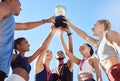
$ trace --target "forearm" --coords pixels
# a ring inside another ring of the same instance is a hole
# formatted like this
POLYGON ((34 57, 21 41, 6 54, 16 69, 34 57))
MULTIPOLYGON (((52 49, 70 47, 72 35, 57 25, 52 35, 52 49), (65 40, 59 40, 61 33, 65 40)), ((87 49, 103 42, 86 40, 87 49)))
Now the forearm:
MULTIPOLYGON (((71 37, 72 33, 70 31, 68 34, 68 47, 70 52, 73 53, 73 48, 72 39, 72 35, 71 37)), ((67 63, 70 71, 72 72, 73 70, 73 62, 69 59, 67 63)))
POLYGON ((70 26, 80 37, 89 42, 96 47, 98 45, 98 41, 90 36, 88 35, 86 35, 88 34, 75 26, 71 24, 71 26, 70 26))
POLYGON ((26 30, 35 28, 46 23, 48 21, 44 20, 40 20, 42 21, 31 22, 21 23, 16 23, 15 31, 16 30, 26 30))
POLYGON ((83 31, 75 26, 76 25, 71 24, 71 26, 70 26, 78 35, 84 39, 86 38, 87 34, 83 31))
POLYGON ((80 61, 80 60, 73 55, 68 49, 65 43, 62 35, 60 35, 60 39, 62 44, 62 46, 66 54, 70 59, 71 61, 79 65, 80 61))
POLYGON ((70 52, 73 53, 73 47, 72 40, 72 36, 71 35, 73 34, 70 34, 70 36, 68 32, 68 46, 70 52))
POLYGON ((51 31, 43 43, 42 46, 43 49, 48 48, 49 45, 55 32, 53 32, 51 31))
POLYGON ((41 48, 38 48, 36 52, 32 55, 30 59, 29 59, 31 63, 39 54, 39 61, 42 60, 44 55, 47 50, 50 43, 54 34, 53 32, 50 32, 46 39, 45 40, 40 47, 41 48))
POLYGON ((97 81, 102 81, 102 77, 97 77, 97 81))

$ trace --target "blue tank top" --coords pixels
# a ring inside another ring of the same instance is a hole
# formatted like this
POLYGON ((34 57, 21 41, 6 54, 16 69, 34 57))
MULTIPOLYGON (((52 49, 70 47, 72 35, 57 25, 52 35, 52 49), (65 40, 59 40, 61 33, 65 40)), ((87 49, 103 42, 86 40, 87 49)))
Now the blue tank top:
MULTIPOLYGON (((44 68, 43 71, 40 72, 35 75, 35 81, 47 81, 47 71, 44 64, 44 68)), ((53 81, 53 77, 51 73, 49 81, 53 81)))
POLYGON ((4 19, 0 21, 0 70, 6 73, 6 76, 8 76, 10 65, 12 57, 13 49, 13 45, 14 35, 15 23, 13 14, 11 12, 11 15, 7 18, 4 19))

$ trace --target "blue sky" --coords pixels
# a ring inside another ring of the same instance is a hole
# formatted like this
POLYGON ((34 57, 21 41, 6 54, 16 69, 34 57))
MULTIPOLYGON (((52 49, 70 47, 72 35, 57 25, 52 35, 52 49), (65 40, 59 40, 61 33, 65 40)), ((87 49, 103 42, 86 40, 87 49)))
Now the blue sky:
MULTIPOLYGON (((51 16, 55 15, 55 14, 54 10, 57 5, 61 5, 65 6, 67 10, 65 16, 75 25, 81 29, 85 31, 90 35, 92 36, 92 32, 91 29, 96 21, 100 19, 106 19, 110 20, 112 27, 113 30, 115 30, 120 33, 120 27, 119 29, 120 23, 120 0, 20 0, 22 6, 22 10, 19 16, 17 17, 15 17, 15 21, 18 22, 26 22, 42 20, 43 19, 48 18, 51 16)), ((22 37, 24 37, 29 41, 30 45, 30 51, 26 53, 25 57, 26 56, 29 56, 33 54, 35 51, 41 44, 49 33, 51 24, 48 23, 40 26, 37 28, 25 31, 16 31, 15 34, 15 38, 22 37)), ((76 56, 82 59, 82 57, 80 54, 78 49, 79 49, 80 44, 85 43, 87 42, 82 39, 71 29, 73 42, 73 48, 75 56, 76 56)), ((57 32, 55 36, 54 36, 52 41, 49 47, 50 50, 52 50, 54 57, 56 53, 56 52, 61 49, 63 51, 57 32)), ((30 73, 30 80, 28 81, 34 81, 34 71, 35 69, 34 64, 36 62, 33 62, 32 64, 31 62, 32 68, 32 69, 30 73)), ((76 64, 74 64, 74 81, 77 81, 77 74, 78 68, 76 64)), ((53 60, 51 62, 50 66, 51 70, 58 64, 53 56, 53 60)), ((102 70, 102 73, 103 81, 108 81, 108 80, 104 72, 102 70)), ((65 63, 68 58, 66 56, 65 63)), ((65 38, 67 38, 65 33, 65 38)), ((66 42, 67 44, 67 41, 66 42)))

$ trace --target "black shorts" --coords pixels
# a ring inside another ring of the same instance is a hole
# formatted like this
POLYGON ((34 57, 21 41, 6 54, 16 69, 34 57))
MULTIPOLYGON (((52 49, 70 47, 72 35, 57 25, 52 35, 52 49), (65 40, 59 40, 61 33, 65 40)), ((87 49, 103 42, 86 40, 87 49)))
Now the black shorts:
POLYGON ((4 81, 6 77, 6 74, 2 71, 0 71, 0 81, 4 81))

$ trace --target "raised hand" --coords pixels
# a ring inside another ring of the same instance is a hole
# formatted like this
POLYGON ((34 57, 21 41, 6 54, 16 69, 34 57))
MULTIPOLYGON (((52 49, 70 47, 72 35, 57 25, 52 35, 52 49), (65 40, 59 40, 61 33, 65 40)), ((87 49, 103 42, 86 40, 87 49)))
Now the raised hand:
POLYGON ((59 28, 55 27, 55 25, 52 25, 51 28, 51 32, 55 33, 59 28))
POLYGON ((66 21, 63 22, 66 23, 68 27, 71 27, 72 23, 68 20, 70 19, 65 18, 66 21))
POLYGON ((54 24, 55 16, 53 16, 47 19, 46 20, 47 23, 53 22, 54 24))
POLYGON ((59 35, 62 35, 63 31, 65 31, 65 28, 61 27, 59 27, 59 35))

